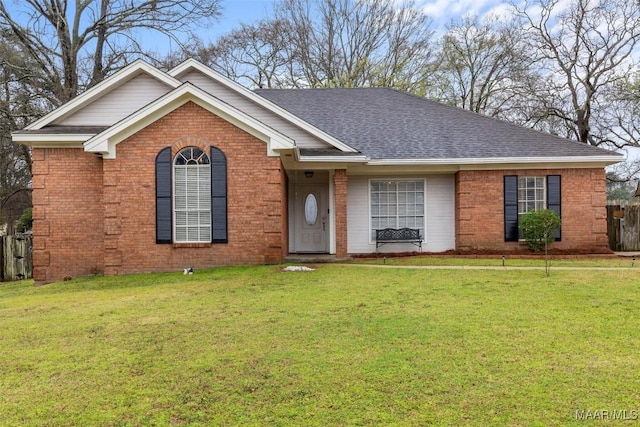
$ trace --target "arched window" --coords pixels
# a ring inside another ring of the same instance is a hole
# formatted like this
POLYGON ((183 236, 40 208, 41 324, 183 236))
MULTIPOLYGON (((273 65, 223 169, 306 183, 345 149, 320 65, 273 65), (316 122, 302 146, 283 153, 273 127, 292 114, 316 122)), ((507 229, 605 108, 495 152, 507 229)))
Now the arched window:
POLYGON ((174 242, 180 243, 201 242, 211 242, 211 168, 209 158, 201 149, 194 147, 188 147, 183 149, 175 156, 173 164, 174 220, 174 242))
POLYGON ((158 152, 156 159, 156 244, 185 243, 227 243, 227 171, 226 156, 219 148, 211 146, 209 155, 197 147, 188 147, 181 150, 173 159, 171 147, 164 148, 158 152))

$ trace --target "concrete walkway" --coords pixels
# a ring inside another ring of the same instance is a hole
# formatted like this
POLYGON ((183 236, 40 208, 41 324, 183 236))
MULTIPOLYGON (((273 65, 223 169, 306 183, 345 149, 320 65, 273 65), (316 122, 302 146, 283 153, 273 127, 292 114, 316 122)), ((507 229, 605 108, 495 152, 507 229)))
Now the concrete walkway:
MULTIPOLYGON (((505 266, 499 265, 426 265, 422 266, 410 265, 376 264, 371 264, 343 262, 352 259, 350 258, 337 259, 335 255, 299 254, 292 254, 286 257, 285 262, 289 263, 312 264, 333 263, 331 264, 352 267, 376 268, 397 269, 423 269, 446 270, 496 270, 515 271, 538 270, 545 270, 543 259, 539 259, 540 266, 516 266, 508 265, 511 260, 507 259, 505 266)), ((640 270, 640 252, 613 252, 629 266, 613 267, 600 267, 560 266, 556 265, 556 259, 552 259, 551 270, 589 270, 598 271, 633 270, 640 270)), ((496 257, 496 263, 500 263, 500 259, 496 257)))
POLYGON ((622 257, 640 257, 640 252, 636 251, 627 251, 625 252, 614 252, 617 256, 622 257))
MULTIPOLYGON (((425 266, 403 265, 374 264, 344 263, 340 263, 335 265, 350 267, 378 268, 387 269, 421 269, 444 270, 494 270, 515 271, 538 270, 545 270, 545 266, 477 266, 471 265, 463 266, 459 265, 445 266, 441 265, 425 266)), ((579 267, 555 266, 552 262, 550 270, 566 270, 570 271, 574 270, 609 271, 640 270, 640 261, 637 267, 579 267)))

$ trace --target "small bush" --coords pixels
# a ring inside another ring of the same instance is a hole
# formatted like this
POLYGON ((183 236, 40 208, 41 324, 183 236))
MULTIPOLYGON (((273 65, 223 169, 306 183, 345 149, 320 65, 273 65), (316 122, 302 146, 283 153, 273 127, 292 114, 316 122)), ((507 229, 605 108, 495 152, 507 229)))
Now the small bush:
POLYGON ((18 220, 17 229, 18 232, 23 233, 28 231, 32 229, 33 222, 32 215, 32 208, 27 208, 18 220))
POLYGON ((548 244, 554 241, 553 235, 561 227, 561 219, 553 210, 537 210, 535 211, 530 211, 523 215, 520 222, 520 228, 529 248, 535 252, 542 252, 546 250, 548 244))

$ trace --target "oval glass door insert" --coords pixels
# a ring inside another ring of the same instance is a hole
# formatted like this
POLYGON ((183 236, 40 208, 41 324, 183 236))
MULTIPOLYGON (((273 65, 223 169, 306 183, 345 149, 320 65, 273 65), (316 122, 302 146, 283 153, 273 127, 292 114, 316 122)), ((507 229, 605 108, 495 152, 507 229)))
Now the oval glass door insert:
POLYGON ((318 212, 318 205, 316 197, 313 193, 309 193, 306 197, 305 202, 305 222, 311 226, 315 224, 317 220, 318 212))

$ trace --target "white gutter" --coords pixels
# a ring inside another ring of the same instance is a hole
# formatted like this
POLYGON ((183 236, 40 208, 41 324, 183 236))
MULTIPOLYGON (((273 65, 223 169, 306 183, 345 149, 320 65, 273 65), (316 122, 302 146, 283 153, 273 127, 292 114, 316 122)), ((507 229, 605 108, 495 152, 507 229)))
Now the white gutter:
POLYGON ((11 134, 13 142, 22 143, 31 146, 40 146, 47 147, 51 145, 47 143, 60 143, 58 145, 73 146, 81 144, 95 136, 95 134, 40 134, 18 133, 13 133, 11 134))
MULTIPOLYGON (((624 160, 624 155, 601 155, 597 156, 575 156, 553 157, 503 157, 481 158, 453 158, 431 159, 375 159, 367 161, 367 165, 378 166, 422 165, 471 165, 494 164, 517 163, 531 164, 536 163, 616 163, 624 160)), ((334 161, 338 160, 334 158, 334 161)))
POLYGON ((304 163, 305 162, 332 163, 365 163, 368 161, 368 157, 361 155, 359 156, 300 156, 297 160, 304 163))
POLYGON ((578 156, 550 157, 503 157, 481 158, 453 158, 431 159, 369 159, 366 155, 354 156, 306 156, 300 155, 297 151, 297 160, 301 162, 334 163, 364 163, 371 166, 417 166, 440 165, 453 165, 457 166, 466 165, 512 164, 533 164, 548 163, 552 164, 561 163, 616 163, 624 160, 624 156, 620 155, 578 156))

